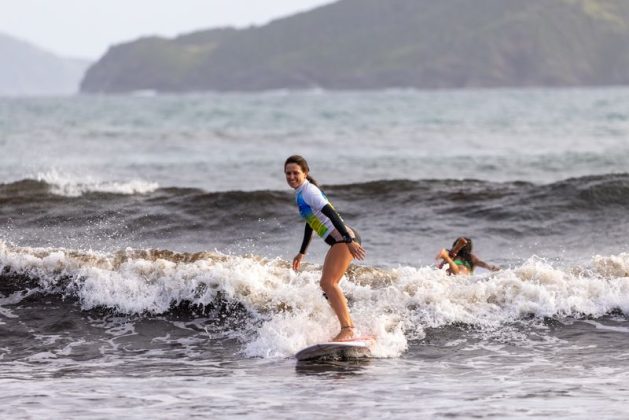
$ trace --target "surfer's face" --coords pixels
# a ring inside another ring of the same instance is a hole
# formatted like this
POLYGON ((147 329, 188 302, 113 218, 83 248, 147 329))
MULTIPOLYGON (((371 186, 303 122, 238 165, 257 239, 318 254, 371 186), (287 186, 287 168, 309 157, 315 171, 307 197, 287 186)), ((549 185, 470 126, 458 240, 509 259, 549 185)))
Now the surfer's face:
POLYGON ((299 187, 306 179, 307 175, 298 164, 294 163, 288 163, 285 167, 285 174, 287 182, 290 187, 295 189, 299 187))

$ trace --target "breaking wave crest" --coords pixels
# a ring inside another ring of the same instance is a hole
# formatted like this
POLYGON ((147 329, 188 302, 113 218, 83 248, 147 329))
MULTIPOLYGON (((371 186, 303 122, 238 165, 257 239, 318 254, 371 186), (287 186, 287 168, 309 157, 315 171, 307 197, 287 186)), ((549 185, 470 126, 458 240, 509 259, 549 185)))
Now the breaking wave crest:
MULTIPOLYGON (((27 296, 32 299, 37 295, 57 294, 78 300, 83 310, 102 308, 126 314, 164 314, 179 306, 202 308, 224 301, 230 304, 224 316, 237 316, 235 308, 246 313, 247 332, 240 334, 246 355, 254 357, 284 357, 309 344, 327 339, 336 332, 338 324, 319 288, 320 266, 307 264, 300 273, 292 271, 288 262, 278 259, 266 259, 255 256, 232 256, 209 252, 181 253, 165 250, 140 250, 128 249, 110 253, 52 248, 18 247, 0 241, 0 293, 5 296, 0 305, 15 304, 27 296)), ((433 267, 417 267, 403 266, 391 269, 363 266, 352 266, 342 286, 348 297, 354 320, 363 333, 375 334, 379 339, 374 354, 381 357, 398 356, 407 348, 408 340, 423 338, 427 329, 458 323, 490 328, 532 317, 601 317, 615 310, 629 314, 629 253, 610 256, 596 256, 584 266, 561 267, 533 256, 521 265, 495 273, 465 277, 452 277, 433 267)), ((0 314, 11 315, 6 310, 0 314)))
POLYGON ((41 197, 49 194, 64 197, 79 197, 91 193, 101 193, 125 195, 152 193, 160 187, 157 183, 140 179, 122 180, 104 180, 89 176, 80 176, 59 172, 55 170, 50 170, 45 172, 41 172, 32 177, 6 184, 0 184, 0 194, 8 198, 12 198, 18 195, 22 196, 27 194, 41 197))
POLYGON ((87 193, 104 193, 130 195, 135 194, 143 194, 153 192, 159 187, 157 183, 137 179, 126 181, 106 181, 100 180, 90 177, 78 177, 62 174, 55 170, 52 170, 47 172, 38 174, 36 180, 40 182, 44 182, 49 185, 49 190, 51 194, 67 197, 77 197, 87 193))

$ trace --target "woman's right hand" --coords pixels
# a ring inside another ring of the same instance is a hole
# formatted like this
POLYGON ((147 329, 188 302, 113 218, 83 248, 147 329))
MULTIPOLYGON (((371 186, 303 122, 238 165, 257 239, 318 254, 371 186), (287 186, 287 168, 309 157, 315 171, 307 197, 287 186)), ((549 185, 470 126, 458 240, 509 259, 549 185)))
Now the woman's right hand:
POLYGON ((442 259, 448 261, 446 260, 450 259, 449 251, 445 248, 440 251, 436 258, 437 260, 442 259))
POLYGON ((298 253, 293 259, 292 266, 293 270, 298 271, 301 265, 301 262, 304 256, 304 254, 298 253))

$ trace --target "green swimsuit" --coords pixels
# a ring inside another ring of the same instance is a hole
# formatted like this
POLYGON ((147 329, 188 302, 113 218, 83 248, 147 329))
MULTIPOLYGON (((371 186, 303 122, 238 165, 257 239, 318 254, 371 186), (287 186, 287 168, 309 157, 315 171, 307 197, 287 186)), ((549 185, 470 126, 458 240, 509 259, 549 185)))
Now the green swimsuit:
POLYGON ((472 266, 468 261, 459 259, 456 259, 453 261, 456 265, 461 266, 465 266, 469 271, 471 273, 473 272, 473 268, 472 266))

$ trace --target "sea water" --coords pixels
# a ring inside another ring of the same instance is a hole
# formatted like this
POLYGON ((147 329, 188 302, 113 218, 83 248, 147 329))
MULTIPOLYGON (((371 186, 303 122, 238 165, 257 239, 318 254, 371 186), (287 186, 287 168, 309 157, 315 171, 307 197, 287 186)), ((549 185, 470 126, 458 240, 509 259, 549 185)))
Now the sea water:
POLYGON ((141 97, 0 98, 0 413, 14 417, 269 417, 323 416, 340 417, 520 417, 625 418, 629 392, 629 321, 629 89, 542 90, 331 92, 282 92, 141 97), (333 337, 339 324, 317 286, 327 245, 315 237, 300 273, 289 269, 304 229, 282 171, 285 158, 296 153, 306 156, 314 176, 346 221, 360 231, 368 258, 352 266, 341 284, 360 332, 377 336, 372 359, 299 364, 292 356, 302 347, 333 337), (452 277, 435 267, 434 256, 461 235, 472 237, 477 256, 503 268, 498 272, 477 271, 471 277, 452 277))

